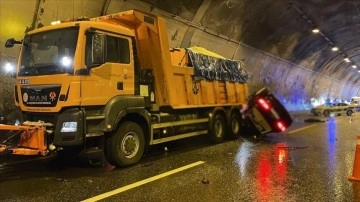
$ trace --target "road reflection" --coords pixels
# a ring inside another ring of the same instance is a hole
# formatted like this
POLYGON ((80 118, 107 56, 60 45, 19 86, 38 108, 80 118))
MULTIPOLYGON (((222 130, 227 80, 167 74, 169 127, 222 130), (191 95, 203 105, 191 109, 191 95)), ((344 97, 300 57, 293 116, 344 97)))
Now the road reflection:
POLYGON ((254 184, 252 185, 256 187, 254 195, 257 201, 270 201, 275 198, 282 198, 286 199, 287 193, 288 168, 289 156, 289 146, 284 143, 278 143, 269 148, 269 147, 263 148, 258 145, 255 147, 254 143, 248 142, 244 142, 240 147, 236 156, 235 160, 238 166, 239 170, 239 174, 242 178, 245 177, 252 177, 256 180, 251 180, 254 184))
POLYGON ((247 172, 246 167, 248 163, 249 158, 251 157, 251 153, 253 144, 250 142, 244 142, 239 148, 239 149, 236 155, 235 160, 238 166, 239 170, 239 174, 242 178, 243 177, 247 175, 246 170, 247 172))
POLYGON ((287 176, 288 151, 288 146, 283 143, 279 143, 274 146, 272 151, 270 150, 261 153, 256 169, 257 170, 256 177, 256 186, 258 187, 256 197, 260 201, 268 201, 272 199, 275 194, 277 198, 285 198, 287 194, 287 190, 286 186, 287 176))
POLYGON ((335 119, 334 118, 330 118, 327 125, 327 142, 329 158, 330 167, 333 168, 336 166, 336 132, 337 128, 335 119))

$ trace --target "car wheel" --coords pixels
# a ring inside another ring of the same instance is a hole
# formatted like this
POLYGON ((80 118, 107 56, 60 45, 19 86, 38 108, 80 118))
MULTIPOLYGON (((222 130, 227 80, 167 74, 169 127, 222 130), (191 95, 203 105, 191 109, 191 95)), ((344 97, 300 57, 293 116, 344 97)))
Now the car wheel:
POLYGON ((323 115, 327 117, 330 116, 330 111, 329 110, 325 110, 323 113, 323 115))
POLYGON ((346 112, 347 116, 351 116, 353 112, 352 110, 349 110, 346 112))

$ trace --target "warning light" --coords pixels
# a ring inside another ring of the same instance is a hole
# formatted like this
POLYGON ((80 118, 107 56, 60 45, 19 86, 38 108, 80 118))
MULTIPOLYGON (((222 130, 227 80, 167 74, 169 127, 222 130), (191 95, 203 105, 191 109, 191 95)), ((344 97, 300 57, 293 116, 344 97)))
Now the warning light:
POLYGON ((261 106, 262 108, 266 110, 270 110, 270 107, 268 103, 265 103, 267 102, 263 99, 261 97, 258 101, 258 102, 261 106))

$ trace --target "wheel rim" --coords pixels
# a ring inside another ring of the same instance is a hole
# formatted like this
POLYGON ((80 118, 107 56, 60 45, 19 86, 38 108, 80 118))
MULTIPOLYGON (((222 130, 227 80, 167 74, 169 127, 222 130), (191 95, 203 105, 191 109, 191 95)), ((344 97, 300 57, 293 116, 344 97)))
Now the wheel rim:
POLYGON ((240 125, 238 121, 234 119, 233 118, 231 126, 233 134, 237 134, 239 131, 240 125))
POLYGON ((124 155, 127 158, 133 158, 138 153, 139 149, 139 138, 137 134, 133 132, 130 132, 126 134, 122 141, 121 146, 121 150, 120 150, 124 155))
POLYGON ((215 133, 216 137, 222 137, 223 131, 223 125, 221 120, 220 119, 216 121, 215 126, 215 133))

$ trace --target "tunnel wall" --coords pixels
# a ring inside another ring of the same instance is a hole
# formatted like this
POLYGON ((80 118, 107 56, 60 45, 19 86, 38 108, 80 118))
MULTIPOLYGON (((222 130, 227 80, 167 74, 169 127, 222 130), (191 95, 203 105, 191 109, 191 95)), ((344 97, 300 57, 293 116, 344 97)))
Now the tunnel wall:
MULTIPOLYGON (((225 35, 203 26, 204 21, 214 21, 214 16, 211 16, 211 5, 216 1, 208 0, 181 0, 178 4, 174 5, 171 1, 138 0, 126 1, 94 1, 88 0, 78 1, 32 0, 27 3, 27 7, 34 8, 33 17, 33 21, 24 26, 24 31, 48 24, 55 19, 69 19, 84 16, 91 17, 98 16, 102 14, 109 14, 131 9, 136 9, 148 12, 164 17, 167 21, 169 41, 172 48, 183 47, 200 46, 224 56, 228 58, 239 60, 245 59, 245 64, 249 74, 249 91, 253 92, 265 86, 269 88, 290 111, 303 110, 307 110, 313 105, 317 105, 328 100, 342 99, 347 100, 354 96, 358 95, 359 87, 351 83, 346 83, 334 78, 327 76, 334 72, 329 68, 321 74, 312 70, 315 63, 321 60, 321 54, 315 54, 310 58, 304 58, 296 64, 244 43, 225 35)), ((1 82, 2 92, 6 92, 0 102, 0 106, 5 106, 0 110, 4 111, 4 108, 13 109, 9 100, 13 100, 13 90, 14 78, 6 82, 2 78, 1 82)), ((250 23, 248 22, 238 21, 228 22, 220 19, 215 23, 220 24, 226 24, 228 29, 221 33, 231 33, 235 36, 241 36, 238 23, 250 23)), ((4 54, 16 58, 18 54, 18 48, 12 49, 13 53, 2 48, 0 62, 4 62, 4 54)), ((12 37, 19 39, 23 37, 24 32, 16 32, 12 37)), ((226 6, 231 7, 231 1, 227 1, 226 6)), ((292 47, 297 45, 293 43, 289 49, 290 52, 292 47)), ((9 4, 9 9, 15 5, 9 4)), ((245 35, 250 35, 255 33, 248 33, 245 35)), ((283 50, 285 55, 287 50, 283 50)), ((333 71, 338 71, 334 67, 333 71)), ((258 32, 263 30, 259 28, 258 32)), ((268 43, 264 41, 260 43, 268 43)))
POLYGON ((327 100, 346 99, 348 92, 342 93, 345 83, 327 76, 319 74, 299 65, 289 62, 244 44, 240 44, 237 55, 236 53, 237 59, 246 58, 246 64, 250 79, 249 82, 250 91, 252 92, 264 86, 268 87, 285 106, 289 111, 307 110, 316 105, 326 102, 327 100))
POLYGON ((170 47, 180 47, 185 38, 188 37, 188 32, 192 32, 189 46, 200 46, 229 58, 237 60, 241 60, 245 59, 245 64, 249 74, 249 88, 251 93, 263 87, 268 87, 284 105, 289 111, 308 110, 313 106, 321 104, 330 101, 348 100, 357 93, 358 88, 341 81, 311 70, 307 67, 302 66, 285 60, 245 44, 236 41, 228 37, 206 29, 195 23, 187 21, 177 16, 172 16, 165 12, 159 11, 155 11, 159 15, 164 16, 167 20, 170 47))

